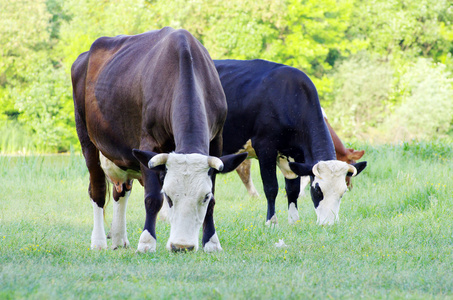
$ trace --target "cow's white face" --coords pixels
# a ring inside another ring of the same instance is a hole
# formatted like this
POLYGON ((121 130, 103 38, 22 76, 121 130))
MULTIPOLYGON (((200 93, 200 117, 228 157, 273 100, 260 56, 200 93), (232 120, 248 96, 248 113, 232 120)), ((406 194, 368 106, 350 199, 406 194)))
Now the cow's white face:
POLYGON ((314 203, 317 216, 317 224, 322 225, 331 225, 339 219, 339 212, 341 200, 342 197, 347 190, 347 186, 345 182, 345 178, 348 172, 351 171, 351 167, 355 169, 353 166, 347 164, 347 163, 335 160, 329 161, 322 161, 316 164, 313 169, 314 178, 311 185, 311 193, 314 203))
POLYGON ((162 190, 164 194, 165 200, 169 203, 168 219, 171 225, 170 234, 166 247, 169 250, 198 250, 198 237, 200 229, 205 217, 208 205, 212 197, 212 182, 208 172, 210 168, 207 156, 199 154, 182 154, 170 153, 165 163, 167 170, 162 190))

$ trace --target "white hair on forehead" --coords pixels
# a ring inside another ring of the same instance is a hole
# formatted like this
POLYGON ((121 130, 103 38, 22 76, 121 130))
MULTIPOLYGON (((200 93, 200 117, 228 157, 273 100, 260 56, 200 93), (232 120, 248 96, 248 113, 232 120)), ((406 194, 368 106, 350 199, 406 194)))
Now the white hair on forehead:
POLYGON ((173 161, 176 163, 200 164, 201 163, 208 165, 208 156, 206 155, 195 153, 187 154, 183 154, 172 152, 171 154, 170 152, 168 159, 173 161))
POLYGON ((348 172, 349 167, 347 163, 340 161, 332 160, 330 161, 322 161, 318 163, 318 169, 320 173, 330 172, 331 173, 335 175, 342 175, 348 172))
POLYGON ((208 161, 208 156, 200 154, 186 154, 170 153, 166 164, 167 168, 167 174, 166 179, 172 185, 167 185, 167 187, 175 190, 185 191, 186 194, 196 194, 196 190, 200 189, 203 185, 206 189, 211 189, 211 181, 208 175, 209 166, 208 161))
POLYGON ((169 154, 167 162, 166 161, 167 168, 171 168, 175 167, 179 169, 179 168, 183 169, 179 171, 192 173, 195 172, 206 172, 209 168, 208 160, 208 156, 200 154, 195 153, 191 154, 179 154, 173 152, 169 154))

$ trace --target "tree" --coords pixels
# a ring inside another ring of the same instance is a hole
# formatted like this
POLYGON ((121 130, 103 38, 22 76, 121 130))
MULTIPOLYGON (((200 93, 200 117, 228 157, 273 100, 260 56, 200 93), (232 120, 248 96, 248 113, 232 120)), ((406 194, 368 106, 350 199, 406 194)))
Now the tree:
POLYGON ((15 106, 15 94, 28 84, 25 74, 30 71, 30 65, 34 62, 42 59, 47 49, 47 43, 49 40, 49 34, 47 30, 48 21, 50 16, 46 10, 45 0, 30 0, 16 1, 0 0, 0 115, 0 119, 4 119, 7 117, 17 118, 19 112, 15 106))
POLYGON ((355 7, 351 20, 351 26, 348 30, 348 34, 363 39, 368 45, 368 50, 386 57, 395 57, 402 56, 412 58, 417 56, 432 57, 436 62, 441 61, 445 63, 445 59, 448 53, 453 53, 453 22, 453 3, 449 0, 423 0, 417 1, 395 0, 356 0, 355 7))

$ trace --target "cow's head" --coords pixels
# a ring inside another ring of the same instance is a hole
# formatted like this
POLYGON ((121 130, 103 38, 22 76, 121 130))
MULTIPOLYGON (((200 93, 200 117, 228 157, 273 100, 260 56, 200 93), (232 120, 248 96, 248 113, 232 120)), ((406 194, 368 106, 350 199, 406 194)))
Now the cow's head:
POLYGON ((366 166, 366 162, 362 162, 354 164, 348 164, 344 162, 336 160, 321 161, 314 165, 291 162, 290 167, 293 172, 300 176, 311 176, 311 195, 317 216, 317 224, 322 225, 331 225, 339 219, 339 213, 341 198, 347 190, 345 179, 346 176, 357 176, 366 166))
POLYGON ((168 203, 170 208, 168 214, 168 218, 171 226, 170 235, 166 247, 169 250, 177 251, 184 250, 198 250, 198 237, 200 229, 206 215, 207 209, 210 202, 213 198, 213 190, 211 172, 218 172, 225 173, 233 170, 247 157, 247 153, 235 155, 225 156, 220 158, 198 154, 190 154, 164 153, 158 154, 148 151, 143 151, 134 149, 133 152, 135 157, 145 166, 150 169, 158 168, 165 165, 166 173, 163 184, 162 191, 165 199, 168 203))

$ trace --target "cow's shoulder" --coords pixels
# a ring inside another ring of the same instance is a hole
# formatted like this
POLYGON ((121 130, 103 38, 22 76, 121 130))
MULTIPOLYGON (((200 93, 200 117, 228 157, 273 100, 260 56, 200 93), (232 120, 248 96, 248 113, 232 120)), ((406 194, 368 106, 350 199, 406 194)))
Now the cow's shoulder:
POLYGON ((98 51, 114 51, 120 49, 125 46, 132 44, 135 46, 136 44, 145 43, 149 40, 157 37, 158 33, 157 31, 149 31, 144 33, 136 35, 119 35, 111 37, 107 36, 100 37, 96 39, 93 43, 90 48, 90 53, 92 54, 98 51))
POLYGON ((275 63, 267 62, 272 64, 267 67, 267 72, 262 72, 263 80, 279 85, 284 85, 286 89, 291 88, 304 88, 305 90, 316 91, 315 85, 309 77, 302 71, 296 68, 289 66, 275 63))
POLYGON ((260 59, 253 60, 213 60, 221 78, 228 80, 250 81, 260 85, 264 88, 288 85, 296 87, 299 86, 303 86, 309 89, 316 89, 310 78, 302 71, 296 68, 278 63, 260 59))

